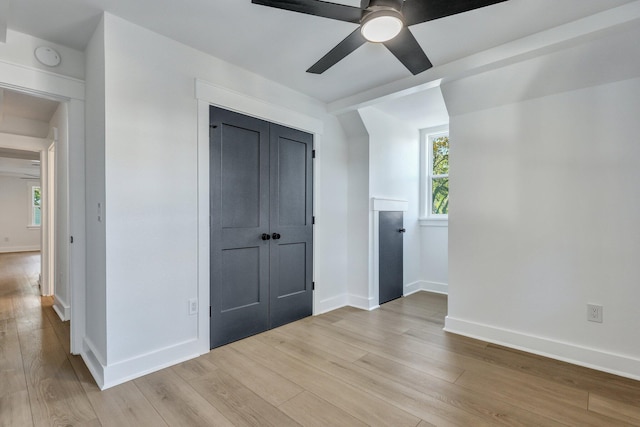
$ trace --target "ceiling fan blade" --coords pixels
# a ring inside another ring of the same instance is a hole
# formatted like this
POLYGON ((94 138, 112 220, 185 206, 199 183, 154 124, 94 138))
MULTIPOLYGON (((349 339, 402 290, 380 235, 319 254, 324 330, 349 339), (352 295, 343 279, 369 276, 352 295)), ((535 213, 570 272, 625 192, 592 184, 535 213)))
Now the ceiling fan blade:
POLYGON ((315 74, 321 74, 361 46, 367 41, 361 34, 360 28, 358 28, 348 36, 306 71, 315 74))
POLYGON ((260 5, 282 9, 302 13, 358 24, 362 17, 362 10, 359 8, 317 0, 252 0, 252 3, 260 5))
POLYGON ((384 44, 399 61, 414 75, 418 74, 432 67, 432 64, 419 44, 407 27, 404 27, 396 37, 384 43, 384 44))
POLYGON ((425 22, 461 13, 480 8, 503 2, 507 0, 432 0, 428 1, 420 0, 406 0, 401 11, 405 17, 405 22, 408 26, 425 22))

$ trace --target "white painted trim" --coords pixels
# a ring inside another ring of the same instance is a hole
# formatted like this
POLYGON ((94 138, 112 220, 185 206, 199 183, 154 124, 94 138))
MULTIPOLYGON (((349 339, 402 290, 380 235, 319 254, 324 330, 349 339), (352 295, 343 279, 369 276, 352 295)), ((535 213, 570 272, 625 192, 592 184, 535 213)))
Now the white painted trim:
POLYGON ((71 309, 70 305, 63 300, 59 296, 54 296, 54 302, 53 307, 54 311, 58 314, 59 318, 64 322, 70 320, 71 309))
POLYGON ((354 295, 348 295, 348 305, 352 307, 369 311, 379 308, 378 298, 371 298, 354 295))
POLYGON ((609 31, 614 31, 640 19, 640 1, 634 1, 569 23, 530 35, 440 66, 436 66, 420 74, 375 87, 366 91, 331 102, 327 107, 328 112, 337 115, 433 88, 439 86, 444 79, 451 80, 469 76, 495 69, 527 59, 558 51, 601 36, 609 31))
POLYGON ((372 210, 377 211, 398 211, 407 212, 409 209, 409 203, 405 200, 391 199, 372 197, 372 210))
POLYGON ((69 266, 68 275, 68 285, 71 308, 69 315, 71 321, 70 330, 70 350, 72 354, 80 354, 86 329, 86 233, 85 224, 86 220, 85 201, 85 104, 83 100, 71 99, 67 104, 68 136, 68 160, 67 165, 68 181, 68 229, 69 235, 60 237, 65 239, 68 253, 69 266), (70 243, 70 236, 74 236, 74 243, 70 243))
POLYGON ((219 107, 245 114, 289 127, 316 134, 323 134, 324 125, 322 121, 307 115, 270 103, 258 98, 223 87, 196 78, 195 83, 195 95, 198 100, 202 100, 219 107))
POLYGON ((40 252, 41 249, 40 246, 18 246, 14 247, 1 247, 0 249, 0 253, 29 252, 40 252))
POLYGON ((448 227, 448 218, 419 218, 418 222, 421 227, 448 227))
MULTIPOLYGON (((209 316, 210 292, 210 252, 209 241, 210 235, 209 204, 209 107, 212 105, 314 134, 314 149, 320 151, 324 122, 315 118, 224 87, 195 78, 194 93, 198 107, 198 255, 198 291, 199 307, 197 341, 197 355, 208 353, 210 349, 210 320, 209 316)), ((317 202, 317 192, 321 162, 321 156, 316 156, 314 163, 314 211, 318 209, 317 202)), ((317 264, 316 238, 313 239, 314 269, 317 264)), ((315 291, 313 313, 316 314, 323 303, 315 300, 315 291)), ((314 227, 314 237, 321 232, 321 226, 317 222, 314 227)), ((315 271, 313 279, 315 281, 315 271)))
POLYGON ((173 345, 122 361, 103 366, 104 382, 100 388, 104 390, 140 377, 197 357, 200 355, 199 344, 199 340, 195 339, 173 345))
POLYGON ((602 371, 640 381, 640 359, 574 344, 522 333, 521 332, 468 321, 447 316, 445 320, 445 331, 516 349, 585 367, 602 371))
POLYGON ((314 315, 322 314, 344 307, 348 305, 349 296, 345 293, 334 297, 323 300, 318 302, 314 312, 314 315))
POLYGON ((81 349, 80 354, 85 364, 95 380, 98 387, 102 389, 104 384, 104 364, 100 362, 100 358, 99 353, 95 351, 95 346, 93 346, 89 339, 85 337, 83 340, 81 349))
POLYGON ((86 336, 83 340, 83 350, 91 352, 92 357, 98 364, 102 366, 106 366, 106 359, 97 348, 97 346, 86 336))
POLYGON ((423 291, 440 294, 448 295, 448 284, 444 283, 435 282, 427 281, 422 281, 422 288, 421 290, 423 291))
POLYGON ((20 64, 17 64, 0 59, 0 73, 2 86, 22 92, 63 102, 72 99, 84 100, 84 81, 78 79, 31 67, 20 64))
POLYGON ((204 354, 210 351, 210 319, 209 315, 210 297, 210 244, 209 240, 210 232, 209 209, 209 102, 198 99, 198 156, 197 160, 198 164, 198 270, 198 299, 199 303, 198 314, 198 330, 197 335, 199 343, 199 353, 204 354))
POLYGON ((159 350, 107 365, 104 360, 91 341, 85 338, 83 342, 82 357, 100 389, 104 390, 145 375, 194 358, 200 355, 198 350, 199 344, 198 340, 191 340, 169 346, 159 350))
POLYGON ((421 280, 408 284, 404 284, 404 292, 403 296, 407 296, 421 291, 439 294, 448 295, 448 285, 444 283, 425 281, 421 280))

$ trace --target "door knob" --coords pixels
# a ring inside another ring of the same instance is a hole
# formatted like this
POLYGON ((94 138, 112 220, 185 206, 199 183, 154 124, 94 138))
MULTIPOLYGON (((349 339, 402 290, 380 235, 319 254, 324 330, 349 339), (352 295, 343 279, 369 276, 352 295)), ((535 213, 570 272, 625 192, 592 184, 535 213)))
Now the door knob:
POLYGON ((262 233, 261 238, 263 240, 268 240, 272 237, 270 235, 266 233, 262 233))
POLYGON ((273 233, 272 236, 273 239, 276 240, 280 239, 281 237, 282 236, 278 233, 273 233))
POLYGON ((401 233, 405 233, 406 231, 406 229, 404 228, 400 228, 399 231, 401 233))

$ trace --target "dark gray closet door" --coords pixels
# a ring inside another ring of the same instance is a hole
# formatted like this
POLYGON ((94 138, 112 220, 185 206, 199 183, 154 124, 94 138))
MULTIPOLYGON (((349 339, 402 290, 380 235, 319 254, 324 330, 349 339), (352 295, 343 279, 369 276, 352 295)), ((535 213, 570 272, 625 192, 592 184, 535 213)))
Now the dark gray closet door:
POLYGON ((403 213, 399 212, 379 211, 379 303, 381 304, 403 296, 403 236, 404 232, 403 223, 403 213))
POLYGON ((313 236, 312 213, 312 158, 313 140, 310 134, 273 124, 270 129, 271 153, 271 199, 270 220, 272 236, 270 262, 270 321, 272 328, 312 315, 312 240, 313 236))
POLYGON ((210 143, 210 209, 211 315, 210 343, 212 348, 267 330, 269 325, 269 240, 262 239, 269 234, 269 186, 265 184, 269 182, 269 123, 260 120, 213 107, 210 111, 211 134, 210 143))

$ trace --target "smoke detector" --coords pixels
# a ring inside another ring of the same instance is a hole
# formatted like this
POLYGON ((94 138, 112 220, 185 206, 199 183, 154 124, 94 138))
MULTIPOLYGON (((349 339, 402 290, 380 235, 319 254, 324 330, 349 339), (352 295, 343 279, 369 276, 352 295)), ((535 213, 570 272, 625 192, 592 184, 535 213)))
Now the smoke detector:
POLYGON ((50 67, 55 67, 59 65, 61 61, 61 57, 59 53, 54 49, 50 47, 45 46, 41 46, 35 49, 34 54, 37 60, 44 65, 50 67))

